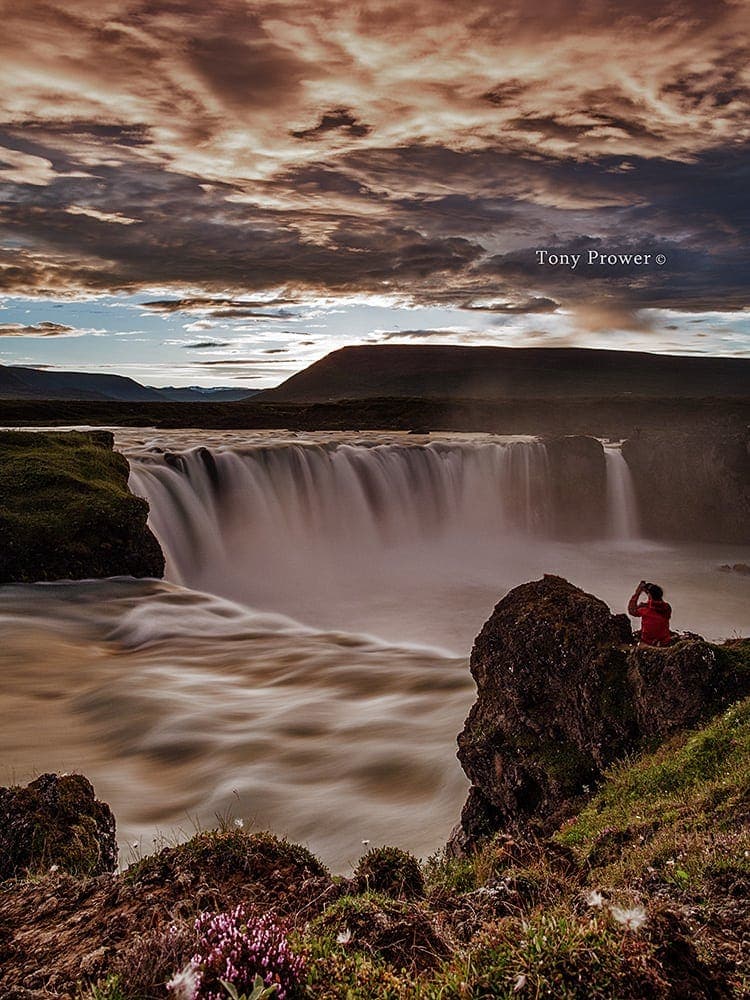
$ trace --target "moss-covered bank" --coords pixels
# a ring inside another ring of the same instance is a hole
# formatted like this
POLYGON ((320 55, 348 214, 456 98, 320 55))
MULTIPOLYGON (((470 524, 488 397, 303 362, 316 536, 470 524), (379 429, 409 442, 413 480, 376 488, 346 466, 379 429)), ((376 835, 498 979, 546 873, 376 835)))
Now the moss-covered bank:
POLYGON ((96 578, 120 575, 140 577, 162 577, 165 563, 158 543, 146 524, 148 506, 145 500, 133 496, 128 489, 128 461, 114 450, 113 436, 108 432, 22 432, 0 431, 0 583, 96 578))

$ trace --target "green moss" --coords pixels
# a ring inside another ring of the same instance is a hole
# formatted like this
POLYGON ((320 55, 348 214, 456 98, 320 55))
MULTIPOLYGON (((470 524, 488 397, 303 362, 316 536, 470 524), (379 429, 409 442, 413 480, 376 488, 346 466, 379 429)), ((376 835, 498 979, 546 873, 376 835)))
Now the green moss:
POLYGON ((422 897, 425 892, 425 880, 417 859, 408 853, 396 847, 380 847, 371 850, 361 858, 354 872, 354 880, 360 891, 372 891, 395 897, 408 899, 422 897))
POLYGON ((78 994, 78 1000, 135 1000, 135 996, 126 990, 118 975, 109 976, 97 984, 91 986, 81 987, 78 994))
POLYGON ((169 871, 187 871, 224 873, 229 874, 240 873, 250 878, 270 878, 275 874, 290 870, 303 871, 309 876, 328 877, 328 871, 308 849, 267 832, 248 833, 242 830, 213 830, 201 832, 184 843, 164 849, 158 853, 141 859, 126 869, 123 877, 130 882, 140 882, 162 877, 169 871))
POLYGON ((444 976, 442 992, 431 994, 447 1000, 479 1000, 487 997, 512 999, 518 996, 553 997, 563 1000, 609 1000, 662 995, 648 990, 658 983, 656 972, 648 972, 648 960, 652 948, 645 939, 627 935, 604 917, 582 917, 559 909, 534 914, 527 920, 509 918, 487 928, 475 941, 467 957, 457 963, 452 973, 444 976))
POLYGON ((112 448, 112 435, 106 432, 33 433, 1 431, 0 440, 0 546, 4 555, 0 583, 119 575, 162 576, 163 560, 158 544, 146 526, 148 504, 130 493, 128 486, 129 467, 126 459, 112 448))
POLYGON ((443 850, 431 855, 424 864, 424 869, 427 891, 432 892, 446 890, 453 893, 463 893, 470 892, 478 887, 476 868, 476 855, 457 858, 451 857, 443 850))
POLYGON ((327 944, 328 949, 338 944, 347 953, 359 952, 378 963, 385 962, 395 972, 414 975, 436 968, 449 954, 449 947, 438 930, 428 908, 421 904, 394 899, 381 894, 369 892, 362 895, 344 896, 326 908, 323 913, 310 923, 308 933, 311 938, 327 944))
POLYGON ((524 756, 530 756, 551 782, 558 786, 562 794, 573 796, 580 794, 584 786, 593 783, 598 775, 598 768, 589 754, 583 751, 570 741, 562 737, 541 740, 537 735, 529 731, 520 730, 505 738, 506 748, 511 752, 515 750, 523 752, 524 756))

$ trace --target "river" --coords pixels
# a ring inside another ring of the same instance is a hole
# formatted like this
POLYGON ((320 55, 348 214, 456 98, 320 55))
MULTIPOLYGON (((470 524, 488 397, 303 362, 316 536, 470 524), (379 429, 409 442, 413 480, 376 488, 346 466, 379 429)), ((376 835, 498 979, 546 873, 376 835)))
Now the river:
POLYGON ((368 844, 392 843, 425 856, 442 846, 458 816, 468 786, 455 758, 455 739, 475 693, 467 665, 472 639, 506 589, 546 573, 559 573, 623 611, 635 583, 644 576, 662 585, 675 610, 673 625, 717 639, 750 632, 749 578, 716 571, 719 563, 750 562, 750 550, 738 546, 665 544, 643 539, 627 465, 616 447, 607 447, 607 506, 604 537, 572 542, 553 538, 553 493, 544 445, 532 438, 451 435, 115 430, 117 445, 131 461, 131 488, 151 502, 150 522, 167 555, 166 581, 106 580, 0 588, 0 757, 4 782, 22 782, 46 770, 86 772, 117 816, 123 862, 219 822, 270 830, 305 843, 337 871, 347 871, 368 844))

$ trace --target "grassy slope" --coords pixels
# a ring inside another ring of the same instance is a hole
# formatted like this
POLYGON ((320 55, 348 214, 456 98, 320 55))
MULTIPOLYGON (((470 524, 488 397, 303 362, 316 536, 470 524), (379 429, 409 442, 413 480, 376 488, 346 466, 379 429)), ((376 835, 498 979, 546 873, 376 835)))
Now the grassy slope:
POLYGON ((534 997, 587 998, 750 995, 750 970, 741 963, 741 942, 750 886, 750 698, 735 705, 705 726, 611 772, 602 788, 578 818, 557 833, 551 845, 521 848, 500 837, 473 859, 455 860, 435 857, 428 866, 429 895, 426 904, 443 924, 452 905, 466 909, 471 934, 449 961, 427 976, 397 974, 368 947, 347 951, 331 939, 310 941, 317 959, 315 996, 359 998, 374 996, 437 998, 534 997), (692 938, 696 957, 710 964, 735 964, 726 977, 730 993, 691 977, 691 957, 683 955, 684 941, 692 938), (494 895, 499 902, 492 917, 484 903, 494 895), (626 922, 639 921, 641 909, 646 921, 636 929, 626 922))

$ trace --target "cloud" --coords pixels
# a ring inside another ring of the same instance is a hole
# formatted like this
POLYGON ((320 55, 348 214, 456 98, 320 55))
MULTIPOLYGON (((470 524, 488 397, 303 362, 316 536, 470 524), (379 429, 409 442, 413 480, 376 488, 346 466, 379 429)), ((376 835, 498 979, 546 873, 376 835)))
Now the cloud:
POLYGON ((296 138, 303 139, 316 139, 331 131, 338 130, 349 136, 360 138, 368 135, 372 130, 371 126, 358 122, 357 118, 346 108, 340 108, 323 114, 318 124, 310 128, 302 130, 294 130, 290 133, 296 138))
POLYGON ((214 341, 204 341, 202 342, 191 343, 180 345, 185 349, 198 350, 220 348, 230 346, 228 342, 214 341))
POLYGON ((562 312, 579 318, 582 334, 609 324, 647 331, 653 310, 742 310, 747 299, 750 221, 742 210, 750 177, 746 38, 750 17, 748 5, 724 0, 665 4, 528 0, 460 5, 434 0, 399 6, 334 0, 201 4, 194 0, 152 5, 133 0, 74 1, 56 6, 18 4, 6 12, 0 64, 5 107, 0 145, 0 292, 63 299, 124 292, 147 294, 144 311, 226 321, 299 319, 311 298, 355 296, 492 313, 498 324, 526 315, 562 312), (571 274, 541 270, 533 260, 536 247, 647 249, 667 255, 668 266, 642 273, 620 270, 571 274))
POLYGON ((30 325, 19 323, 0 323, 0 337, 62 337, 81 336, 91 331, 85 330, 79 330, 63 324, 46 321, 30 325))

